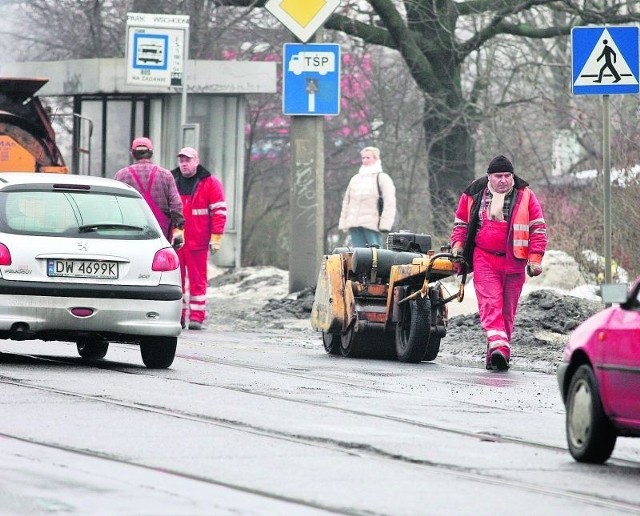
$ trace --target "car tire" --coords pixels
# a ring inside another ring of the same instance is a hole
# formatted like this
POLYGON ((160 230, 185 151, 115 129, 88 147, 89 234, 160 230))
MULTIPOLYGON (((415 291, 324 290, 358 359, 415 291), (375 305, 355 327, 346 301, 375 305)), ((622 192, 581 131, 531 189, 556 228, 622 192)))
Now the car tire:
POLYGON ((177 337, 144 337, 140 339, 140 347, 142 360, 146 367, 152 369, 161 369, 168 368, 174 361, 177 345, 177 337))
POLYGON ((566 405, 566 434, 569 450, 574 459, 579 462, 597 464, 602 464, 611 456, 617 437, 616 431, 604 412, 595 376, 592 369, 589 365, 583 364, 576 371, 571 380, 567 394, 566 405))
POLYGON ((101 339, 89 338, 82 338, 76 342, 78 353, 82 358, 90 360, 101 359, 105 357, 107 353, 109 345, 110 343, 101 339))

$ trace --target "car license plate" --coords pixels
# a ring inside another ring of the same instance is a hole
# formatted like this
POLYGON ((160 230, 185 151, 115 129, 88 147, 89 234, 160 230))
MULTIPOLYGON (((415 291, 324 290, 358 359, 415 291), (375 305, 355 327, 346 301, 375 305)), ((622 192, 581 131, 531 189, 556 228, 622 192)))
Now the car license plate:
POLYGON ((118 279, 118 263, 111 261, 64 260, 62 259, 49 259, 47 262, 47 275, 51 277, 69 277, 107 279, 118 279))

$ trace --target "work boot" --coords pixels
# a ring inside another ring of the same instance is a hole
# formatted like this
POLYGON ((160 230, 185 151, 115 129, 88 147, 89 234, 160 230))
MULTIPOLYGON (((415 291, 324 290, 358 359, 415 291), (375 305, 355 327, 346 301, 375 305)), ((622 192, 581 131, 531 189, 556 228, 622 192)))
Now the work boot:
POLYGON ((491 370, 505 371, 509 369, 509 358, 502 351, 498 350, 494 350, 491 354, 490 361, 491 359, 491 370))
POLYGON ((196 321, 189 321, 189 326, 188 326, 190 330, 202 330, 206 327, 203 324, 203 323, 196 321))
POLYGON ((494 342, 492 347, 489 343, 487 346, 487 350, 485 359, 486 369, 491 370, 505 371, 509 369, 510 351, 508 344, 502 342, 498 343, 494 342))

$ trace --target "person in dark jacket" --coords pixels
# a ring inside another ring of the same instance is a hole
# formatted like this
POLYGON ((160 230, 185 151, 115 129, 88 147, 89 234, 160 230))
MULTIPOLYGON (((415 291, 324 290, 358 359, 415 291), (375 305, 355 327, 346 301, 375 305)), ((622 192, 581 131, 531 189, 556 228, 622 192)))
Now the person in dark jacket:
POLYGON ((474 282, 481 324, 487 335, 486 369, 508 370, 510 358, 510 344, 518 302, 525 280, 525 268, 530 276, 538 276, 542 271, 541 262, 547 246, 546 226, 541 205, 526 181, 515 175, 513 165, 509 159, 501 155, 494 158, 488 166, 487 175, 472 182, 462 194, 456 212, 451 239, 452 255, 462 255, 474 274, 474 282))
POLYGON ((182 202, 185 219, 184 230, 185 245, 178 252, 182 277, 183 305, 181 321, 183 328, 187 327, 192 330, 202 330, 206 319, 207 283, 208 258, 210 253, 216 253, 220 248, 227 218, 227 208, 223 186, 220 180, 200 164, 197 150, 191 147, 184 147, 178 154, 179 167, 171 171, 175 180, 182 202))

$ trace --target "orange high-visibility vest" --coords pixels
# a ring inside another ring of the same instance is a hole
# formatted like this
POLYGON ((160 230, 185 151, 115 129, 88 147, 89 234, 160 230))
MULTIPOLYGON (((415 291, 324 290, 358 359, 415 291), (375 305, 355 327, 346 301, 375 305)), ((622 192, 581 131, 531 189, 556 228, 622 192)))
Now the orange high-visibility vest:
MULTIPOLYGON (((531 195, 531 190, 527 187, 521 188, 522 196, 519 203, 517 200, 517 191, 516 194, 516 201, 517 205, 515 206, 512 218, 513 236, 513 249, 515 257, 521 259, 528 259, 529 235, 530 222, 529 217, 529 202, 531 195)), ((468 213, 466 223, 470 223, 473 202, 474 198, 469 195, 467 213, 468 213)))
POLYGON ((528 259, 529 235, 530 222, 529 217, 529 202, 531 195, 531 191, 528 187, 522 188, 522 197, 516 207, 513 214, 513 248, 515 257, 521 259, 528 259))

